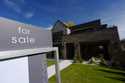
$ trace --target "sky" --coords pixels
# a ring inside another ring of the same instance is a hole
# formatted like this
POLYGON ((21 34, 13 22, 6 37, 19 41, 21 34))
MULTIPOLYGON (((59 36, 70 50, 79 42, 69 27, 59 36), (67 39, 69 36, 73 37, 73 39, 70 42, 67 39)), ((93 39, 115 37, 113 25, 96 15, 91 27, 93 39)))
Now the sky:
POLYGON ((0 5, 0 17, 4 17, 19 21, 25 23, 43 27, 47 28, 51 28, 57 20, 60 20, 64 22, 68 22, 71 21, 75 23, 75 24, 79 24, 90 21, 98 19, 101 19, 102 23, 106 23, 110 25, 114 25, 118 26, 119 36, 120 34, 120 39, 125 39, 125 0, 1 0, 0 5))

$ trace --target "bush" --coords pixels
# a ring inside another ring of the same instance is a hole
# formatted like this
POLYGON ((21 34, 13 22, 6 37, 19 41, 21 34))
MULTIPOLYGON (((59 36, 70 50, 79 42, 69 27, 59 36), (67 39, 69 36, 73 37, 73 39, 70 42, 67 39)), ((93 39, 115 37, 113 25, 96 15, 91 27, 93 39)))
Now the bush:
POLYGON ((74 57, 74 63, 82 63, 82 61, 83 61, 81 56, 77 55, 75 56, 74 57))

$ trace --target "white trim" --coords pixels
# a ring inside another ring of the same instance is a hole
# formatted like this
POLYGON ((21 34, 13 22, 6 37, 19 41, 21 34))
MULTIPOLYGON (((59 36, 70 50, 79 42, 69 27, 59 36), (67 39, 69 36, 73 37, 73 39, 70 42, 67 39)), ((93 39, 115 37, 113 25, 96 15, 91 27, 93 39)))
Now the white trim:
POLYGON ((3 51, 0 52, 0 60, 6 59, 19 57, 23 56, 27 56, 32 54, 43 53, 52 51, 56 51, 58 49, 55 47, 44 47, 46 48, 41 48, 29 49, 17 50, 3 51))

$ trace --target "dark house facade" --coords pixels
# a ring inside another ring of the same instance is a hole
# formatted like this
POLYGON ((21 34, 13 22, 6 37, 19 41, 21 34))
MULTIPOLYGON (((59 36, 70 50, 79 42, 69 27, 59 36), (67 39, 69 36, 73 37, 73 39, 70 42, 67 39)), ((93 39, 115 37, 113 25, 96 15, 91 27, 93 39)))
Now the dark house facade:
POLYGON ((73 59, 75 56, 79 56, 83 58, 81 59, 88 60, 94 56, 103 56, 105 60, 110 60, 115 58, 115 54, 117 54, 118 53, 120 49, 119 45, 120 43, 118 31, 116 26, 108 27, 107 24, 102 24, 100 20, 95 20, 93 21, 77 25, 71 27, 67 27, 63 22, 59 21, 56 22, 52 30, 53 38, 53 46, 57 46, 59 47, 60 57, 66 59, 73 59))

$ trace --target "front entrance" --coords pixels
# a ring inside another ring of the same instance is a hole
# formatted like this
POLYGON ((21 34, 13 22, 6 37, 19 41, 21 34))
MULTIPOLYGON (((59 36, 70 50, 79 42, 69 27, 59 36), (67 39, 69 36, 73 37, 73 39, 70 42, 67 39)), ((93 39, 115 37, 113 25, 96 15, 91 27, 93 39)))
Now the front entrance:
POLYGON ((74 57, 75 52, 73 51, 75 50, 74 45, 73 43, 67 43, 66 46, 66 51, 67 59, 73 59, 74 57))
POLYGON ((81 42, 80 45, 80 49, 81 55, 84 60, 88 60, 93 57, 102 57, 106 60, 110 60, 110 58, 108 50, 108 42, 107 41, 103 41, 101 42, 87 42, 85 43, 81 42))

